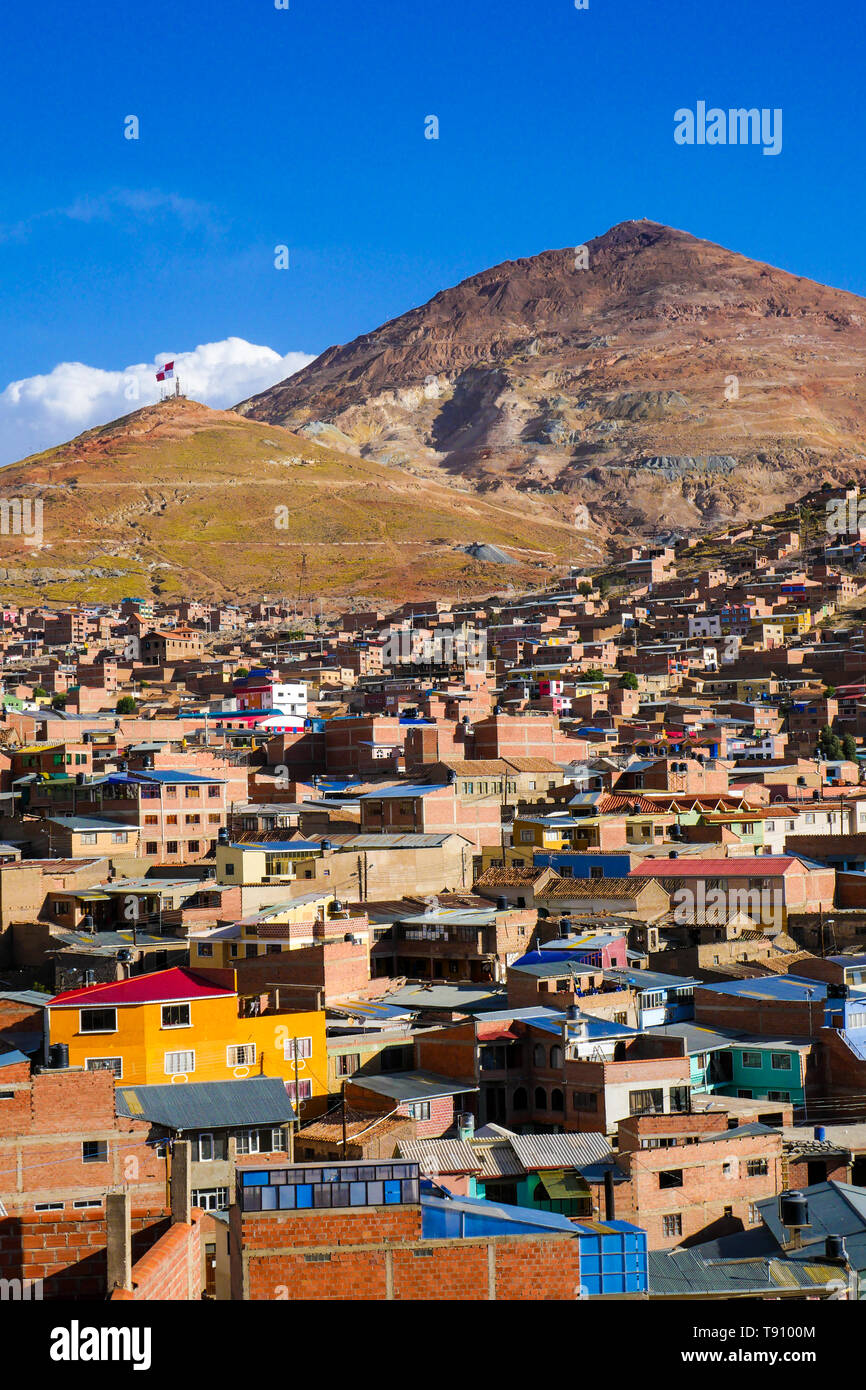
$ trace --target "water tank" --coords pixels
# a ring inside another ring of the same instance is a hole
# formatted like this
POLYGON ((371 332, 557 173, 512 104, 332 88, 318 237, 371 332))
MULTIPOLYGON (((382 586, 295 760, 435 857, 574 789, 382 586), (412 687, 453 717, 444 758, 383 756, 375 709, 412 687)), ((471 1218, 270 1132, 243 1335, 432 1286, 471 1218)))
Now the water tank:
POLYGON ((69 1064, 69 1049, 67 1044, 58 1043, 50 1046, 49 1051, 49 1067, 53 1069, 61 1069, 68 1068, 69 1064))
POLYGON ((828 1259, 842 1261, 847 1260, 847 1253, 844 1238, 837 1234, 828 1234, 825 1241, 825 1254, 828 1259))
POLYGON ((668 851, 668 859, 678 859, 678 851, 674 850, 668 851))
POLYGON ((824 1141, 826 1137, 826 1130, 824 1126, 814 1126, 814 1138, 818 1141, 824 1141))
POLYGON ((464 727, 468 728, 470 721, 470 716, 466 715, 462 717, 461 723, 464 727))
POLYGON ((457 1114, 457 1127, 458 1139, 465 1141, 469 1140, 474 1136, 475 1122, 474 1115, 470 1112, 462 1112, 457 1114))
POLYGON ((217 838, 219 844, 225 845, 229 844, 229 832, 227 827, 223 826, 219 828, 217 838))
POLYGON ((508 910, 509 905, 507 897, 499 896, 496 900, 496 907, 497 911, 504 911, 508 910))
POLYGON ((849 996, 849 989, 848 985, 840 982, 832 982, 827 984, 827 999, 847 999, 849 996))
POLYGON ((458 779, 458 775, 455 770, 451 769, 448 774, 448 785, 455 785, 458 779))
POLYGON ((321 849, 323 852, 330 852, 332 849, 332 842, 326 838, 321 841, 321 849))
POLYGON ((810 1226, 808 1200, 802 1192, 796 1191, 782 1194, 780 1201, 780 1219, 785 1226, 791 1228, 798 1228, 810 1226))
POLYGON ((83 785, 86 781, 86 774, 83 772, 76 772, 75 777, 76 785, 83 785))

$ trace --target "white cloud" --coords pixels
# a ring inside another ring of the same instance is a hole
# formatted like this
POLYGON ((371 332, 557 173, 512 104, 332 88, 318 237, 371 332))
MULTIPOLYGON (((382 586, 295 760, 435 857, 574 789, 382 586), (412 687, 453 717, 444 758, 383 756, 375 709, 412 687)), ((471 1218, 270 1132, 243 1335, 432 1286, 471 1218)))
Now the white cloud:
POLYGON ((156 355, 153 364, 136 364, 114 372, 76 362, 59 363, 51 372, 10 383, 0 394, 0 466, 64 442, 92 427, 127 414, 158 399, 160 387, 155 379, 156 368, 173 359, 185 395, 222 410, 286 378, 314 359, 304 352, 290 352, 282 356, 273 349, 232 337, 220 342, 199 345, 191 352, 168 351, 156 355))

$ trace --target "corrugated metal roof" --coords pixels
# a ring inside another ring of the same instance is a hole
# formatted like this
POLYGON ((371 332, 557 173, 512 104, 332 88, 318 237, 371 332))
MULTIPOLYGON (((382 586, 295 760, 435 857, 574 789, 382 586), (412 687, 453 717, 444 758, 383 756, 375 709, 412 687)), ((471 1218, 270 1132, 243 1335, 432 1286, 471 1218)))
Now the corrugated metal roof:
POLYGON ((116 1113, 130 1118, 145 1119, 175 1131, 186 1132, 192 1130, 262 1124, 280 1124, 295 1120, 295 1114, 283 1082, 277 1078, 251 1078, 237 1081, 187 1083, 181 1086, 171 1084, 130 1087, 119 1085, 116 1090, 116 1113))
POLYGON ((416 1101, 477 1091, 479 1087, 469 1082, 460 1082, 454 1079, 421 1070, 370 1076, 356 1075, 352 1080, 352 1085, 386 1096, 399 1103, 416 1101))
POLYGON ((481 1159, 472 1145, 462 1140, 445 1139, 425 1140, 416 1139, 398 1141, 398 1150, 400 1157, 419 1163, 422 1174, 433 1174, 474 1173, 479 1172, 482 1166, 481 1159))
POLYGON ((602 1133, 588 1132, 589 1133, 516 1135, 509 1141, 524 1168, 530 1170, 580 1167, 589 1164, 610 1160, 612 1156, 610 1146, 602 1133))
POLYGON ((480 1177, 485 1180, 524 1175, 525 1169, 511 1147, 510 1141, 493 1141, 488 1143, 473 1141, 472 1146, 481 1164, 480 1177))

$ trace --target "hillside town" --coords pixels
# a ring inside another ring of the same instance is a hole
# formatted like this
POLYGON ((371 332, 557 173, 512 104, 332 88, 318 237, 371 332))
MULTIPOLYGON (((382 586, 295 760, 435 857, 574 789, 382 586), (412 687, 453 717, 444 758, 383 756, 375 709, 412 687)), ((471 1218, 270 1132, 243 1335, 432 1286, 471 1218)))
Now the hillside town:
POLYGON ((0 1280, 20 1300, 679 1300, 856 1300, 866 1296, 866 584, 857 489, 823 489, 810 514, 846 519, 810 537, 801 512, 696 540, 624 547, 605 568, 574 567, 530 592, 329 611, 302 592, 235 606, 196 599, 4 606, 0 735, 0 1280))

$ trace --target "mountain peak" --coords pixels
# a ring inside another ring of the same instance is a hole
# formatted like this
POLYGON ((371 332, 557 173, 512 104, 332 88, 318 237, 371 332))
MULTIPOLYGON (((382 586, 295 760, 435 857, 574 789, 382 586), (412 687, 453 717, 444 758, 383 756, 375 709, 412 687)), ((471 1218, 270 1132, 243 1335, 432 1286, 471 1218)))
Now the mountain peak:
POLYGON ((342 347, 332 347, 297 374, 236 407, 241 414, 308 432, 329 428, 365 457, 439 469, 485 491, 522 492, 569 516, 577 496, 585 506, 595 501, 598 525, 654 525, 661 519, 687 529, 776 503, 814 470, 860 452, 858 425, 866 416, 866 301, 820 285, 649 219, 622 221, 588 242, 494 265, 342 347))

